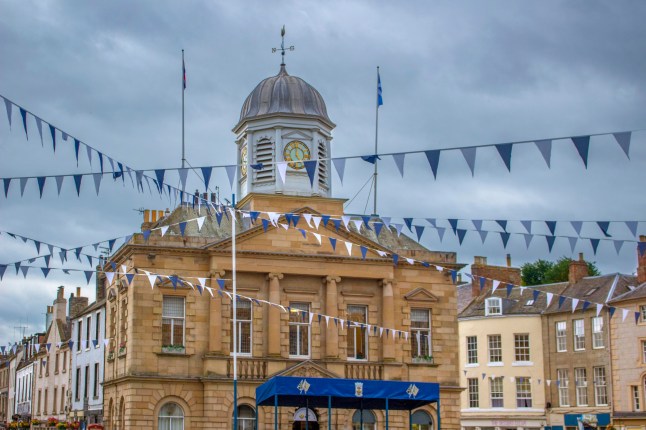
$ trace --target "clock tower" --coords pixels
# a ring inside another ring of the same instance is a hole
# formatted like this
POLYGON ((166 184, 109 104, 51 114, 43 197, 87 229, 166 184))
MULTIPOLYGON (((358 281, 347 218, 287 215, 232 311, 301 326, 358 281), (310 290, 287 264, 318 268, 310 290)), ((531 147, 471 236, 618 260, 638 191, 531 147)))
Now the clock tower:
POLYGON ((258 84, 246 99, 242 107, 238 123, 234 128, 238 164, 237 193, 240 201, 251 195, 279 195, 299 197, 331 197, 331 133, 335 126, 328 116, 324 100, 316 89, 299 77, 289 75, 283 61, 277 75, 265 79, 258 84), (306 167, 306 161, 317 161, 309 164, 309 173, 306 167))

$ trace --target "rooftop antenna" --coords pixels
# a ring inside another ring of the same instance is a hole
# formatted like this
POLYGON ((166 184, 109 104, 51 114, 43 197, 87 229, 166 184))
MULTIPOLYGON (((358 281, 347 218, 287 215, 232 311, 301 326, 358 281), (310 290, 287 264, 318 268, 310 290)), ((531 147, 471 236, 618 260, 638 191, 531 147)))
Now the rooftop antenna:
POLYGON ((281 47, 279 48, 272 48, 272 53, 274 53, 280 50, 281 52, 282 59, 281 64, 281 66, 285 66, 285 51, 294 51, 295 47, 294 46, 290 46, 287 48, 285 48, 284 43, 285 30, 285 26, 284 24, 281 30, 281 47))
POLYGON ((140 213, 141 214, 143 214, 145 210, 144 207, 139 207, 141 208, 135 208, 131 210, 136 211, 140 213))

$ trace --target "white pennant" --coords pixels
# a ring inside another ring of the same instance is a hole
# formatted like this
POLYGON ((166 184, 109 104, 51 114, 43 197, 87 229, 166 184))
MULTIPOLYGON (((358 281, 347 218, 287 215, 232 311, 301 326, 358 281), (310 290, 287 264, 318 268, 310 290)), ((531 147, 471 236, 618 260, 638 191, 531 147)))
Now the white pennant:
POLYGON ((623 314, 622 318, 622 322, 624 322, 625 321, 629 311, 626 309, 622 309, 622 314, 623 314))
POLYGON ((313 227, 311 223, 312 217, 312 215, 308 213, 304 213, 303 216, 304 217, 306 222, 311 229, 313 227))
POLYGON ((115 274, 114 272, 105 272, 105 275, 108 282, 108 285, 111 285, 115 274))
POLYGON ((522 296, 526 287, 522 286, 520 286, 520 296, 522 296))
POLYGON ((204 286, 204 288, 211 296, 211 297, 215 296, 213 294, 212 288, 204 286))
POLYGON ((151 289, 154 289, 154 285, 156 281, 157 277, 157 275, 155 274, 151 274, 150 272, 146 271, 144 271, 151 285, 151 289))
POLYGON ((163 237, 166 233, 169 228, 169 226, 163 226, 160 228, 161 232, 161 236, 163 237))
POLYGON ((278 213, 272 212, 267 212, 267 214, 271 223, 276 227, 277 227, 277 222, 279 218, 280 215, 278 213))
POLYGON ((500 284, 500 281, 498 280, 493 280, 492 293, 492 294, 495 293, 496 290, 500 284))
POLYGON ((127 266, 122 264, 121 267, 123 275, 124 274, 128 273, 127 272, 127 266))
POLYGON ((350 255, 351 257, 352 253, 352 242, 349 242, 345 241, 345 245, 349 256, 350 255))
POLYGON ((340 321, 341 328, 342 330, 344 325, 344 321, 343 319, 339 319, 340 321))
POLYGON ((597 318, 600 314, 603 307, 603 305, 601 304, 596 304, 597 311, 596 312, 596 313, 597 318))
POLYGON ((552 380, 548 379, 547 378, 546 383, 548 386, 548 387, 551 386, 551 381, 552 380))
POLYGON ((388 254, 385 252, 380 250, 376 250, 376 252, 382 257, 384 257, 388 254))
POLYGON ((349 229, 348 225, 350 221, 351 217, 346 215, 343 215, 341 218, 343 222, 346 229, 347 230, 349 231, 349 229))
POLYGON ((550 292, 546 293, 546 301, 547 307, 549 307, 551 302, 553 298, 553 293, 548 293, 550 292))
POLYGON ((416 261, 410 258, 405 258, 408 263, 408 264, 413 265, 414 265, 415 262, 416 261))
POLYGON ((572 298, 572 313, 574 313, 579 302, 579 299, 577 298, 572 298))
POLYGON ((310 312, 309 315, 309 324, 311 325, 315 314, 310 312))
POLYGON ((289 225, 282 223, 280 223, 280 226, 286 230, 290 229, 289 228, 289 225))
POLYGON ((363 222, 362 220, 352 220, 353 225, 354 224, 357 231, 358 232, 360 232, 361 226, 363 222))
POLYGON ((408 332, 404 332, 405 341, 409 341, 408 340, 409 333, 408 332))
POLYGON ((275 164, 279 173, 279 176, 283 185, 285 184, 286 180, 286 175, 287 163, 285 162, 279 162, 275 164))
POLYGON ((320 246, 322 244, 321 239, 321 235, 317 233, 312 233, 315 237, 317 240, 320 246))
POLYGON ((384 328, 383 327, 379 327, 379 333, 380 339, 383 335, 384 328))
POLYGON ((201 278, 199 277, 197 278, 200 286, 204 288, 206 288, 206 279, 208 278, 201 278))
POLYGON ((329 318, 331 318, 327 315, 325 315, 326 327, 329 327, 329 318))
POLYGON ((318 230, 320 223, 322 219, 321 217, 317 216, 313 216, 312 219, 314 223, 315 228, 318 230))
POLYGON ((204 216, 203 216, 196 219, 198 227, 198 231, 200 231, 204 223, 206 217, 204 216))

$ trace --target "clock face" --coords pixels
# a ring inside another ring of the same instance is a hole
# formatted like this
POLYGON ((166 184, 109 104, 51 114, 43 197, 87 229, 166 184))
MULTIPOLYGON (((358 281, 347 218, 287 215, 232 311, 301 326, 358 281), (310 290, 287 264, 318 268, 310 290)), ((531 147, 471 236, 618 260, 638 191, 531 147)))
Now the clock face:
POLYGON ((242 147, 240 156, 241 160, 241 162, 240 171, 242 176, 246 176, 247 172, 247 147, 246 145, 242 147))
POLYGON ((288 166, 295 170, 299 170, 304 168, 304 161, 310 160, 311 157, 309 148, 302 141, 295 140, 288 143, 285 147, 283 152, 284 160, 288 162, 288 166))

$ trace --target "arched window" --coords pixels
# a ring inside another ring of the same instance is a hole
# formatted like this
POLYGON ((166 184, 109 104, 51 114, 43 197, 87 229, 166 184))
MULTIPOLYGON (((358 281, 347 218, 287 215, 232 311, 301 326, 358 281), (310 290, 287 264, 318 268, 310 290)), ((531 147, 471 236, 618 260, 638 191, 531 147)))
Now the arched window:
POLYGON ((182 409, 177 403, 170 402, 163 405, 159 412, 158 417, 158 430, 184 430, 184 414, 182 409))
POLYGON ((427 412, 419 410, 413 413, 411 417, 412 425, 412 430, 433 430, 433 425, 431 416, 427 412))
POLYGON ((353 430, 375 430, 377 421, 375 416, 373 412, 369 410, 365 410, 361 411, 357 410, 353 415, 352 422, 352 426, 353 430), (363 428, 361 425, 361 418, 363 414, 363 428))
MULTIPOLYGON (((256 417, 255 410, 251 407, 247 405, 239 405, 238 408, 238 430, 253 430, 255 426, 256 417)), ((233 422, 233 416, 232 418, 232 424, 233 422)))

